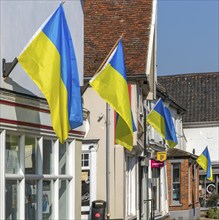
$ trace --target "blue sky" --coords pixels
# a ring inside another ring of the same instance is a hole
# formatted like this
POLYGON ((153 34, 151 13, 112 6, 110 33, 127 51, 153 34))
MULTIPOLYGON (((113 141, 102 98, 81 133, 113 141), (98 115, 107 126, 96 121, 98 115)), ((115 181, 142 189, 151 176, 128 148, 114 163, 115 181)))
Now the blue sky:
POLYGON ((157 68, 158 75, 169 75, 185 73, 217 72, 219 72, 219 0, 158 0, 158 25, 157 48, 157 68))

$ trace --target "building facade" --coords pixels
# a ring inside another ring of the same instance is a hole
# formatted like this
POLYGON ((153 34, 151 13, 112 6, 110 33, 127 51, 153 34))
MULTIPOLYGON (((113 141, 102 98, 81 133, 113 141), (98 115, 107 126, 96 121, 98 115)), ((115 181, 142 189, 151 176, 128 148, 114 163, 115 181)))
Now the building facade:
POLYGON ((167 163, 168 185, 168 201, 170 214, 170 218, 179 219, 199 219, 200 217, 199 189, 199 167, 196 162, 197 156, 185 151, 181 150, 177 148, 168 149, 167 154, 167 163))
POLYGON ((219 85, 219 72, 210 72, 208 73, 198 73, 174 75, 170 76, 158 77, 158 81, 166 88, 167 92, 177 100, 180 105, 185 107, 187 111, 183 116, 183 128, 187 140, 186 149, 189 153, 194 153, 199 156, 208 145, 213 171, 213 182, 206 180, 206 173, 200 168, 200 200, 203 207, 207 203, 206 199, 210 194, 207 189, 209 184, 213 184, 214 188, 214 193, 219 193, 219 123, 219 107, 218 103, 219 85))
MULTIPOLYGON (((47 103, 40 91, 18 64, 7 79, 1 78, 0 93, 0 145, 1 149, 0 162, 1 166, 0 171, 0 197, 1 201, 0 212, 0 219, 81 219, 81 201, 76 198, 81 198, 81 154, 82 140, 86 134, 88 119, 88 111, 84 109, 84 125, 70 132, 68 140, 63 144, 59 142, 52 128, 49 108, 47 103)), ((0 1, 1 14, 1 48, 0 59, 5 59, 7 63, 12 61, 22 50, 33 35, 41 25, 59 5, 59 1, 18 1, 0 1)), ((81 74, 81 83, 83 79, 83 1, 71 1, 66 4, 66 14, 75 47, 79 70, 81 74)), ((0 65, 2 72, 4 67, 2 61, 0 65)))
MULTIPOLYGON (((127 79, 129 86, 131 104, 134 121, 138 131, 134 133, 134 144, 132 152, 128 151, 123 147, 115 144, 115 112, 110 107, 110 153, 107 153, 106 146, 106 104, 95 92, 92 88, 87 88, 83 96, 84 106, 90 110, 90 130, 84 141, 83 147, 85 154, 89 153, 86 157, 90 159, 90 166, 83 171, 87 174, 81 174, 84 178, 83 183, 86 189, 87 176, 90 172, 90 192, 89 196, 90 200, 82 209, 83 218, 88 218, 91 211, 92 202, 96 200, 103 200, 108 203, 107 212, 111 219, 149 219, 153 214, 160 218, 164 216, 168 212, 165 197, 157 193, 157 201, 156 212, 153 213, 151 192, 148 187, 151 186, 151 179, 152 174, 150 166, 150 162, 151 152, 146 153, 146 130, 144 126, 145 117, 144 110, 147 104, 145 100, 152 100, 155 98, 156 60, 156 29, 157 1, 133 1, 128 3, 125 1, 98 1, 94 2, 88 1, 85 2, 85 82, 88 82, 94 75, 104 60, 119 37, 122 36, 126 68, 127 79), (106 178, 106 162, 108 156, 110 163, 110 180, 108 184, 106 178), (110 188, 110 198, 107 198, 107 187, 110 188)), ((154 185, 154 189, 163 183, 164 172, 156 170, 154 185)), ((87 191, 82 189, 84 192, 83 198, 86 199, 87 191)), ((164 185, 159 189, 163 189, 164 185)))

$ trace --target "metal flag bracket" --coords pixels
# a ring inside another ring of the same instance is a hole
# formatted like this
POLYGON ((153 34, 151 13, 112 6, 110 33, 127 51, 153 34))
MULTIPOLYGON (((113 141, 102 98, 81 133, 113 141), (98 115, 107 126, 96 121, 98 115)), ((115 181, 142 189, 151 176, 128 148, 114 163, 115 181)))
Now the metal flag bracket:
POLYGON ((18 60, 16 56, 12 62, 6 62, 6 59, 3 58, 2 61, 2 74, 3 78, 7 78, 10 74, 11 72, 14 68, 18 62, 18 60))

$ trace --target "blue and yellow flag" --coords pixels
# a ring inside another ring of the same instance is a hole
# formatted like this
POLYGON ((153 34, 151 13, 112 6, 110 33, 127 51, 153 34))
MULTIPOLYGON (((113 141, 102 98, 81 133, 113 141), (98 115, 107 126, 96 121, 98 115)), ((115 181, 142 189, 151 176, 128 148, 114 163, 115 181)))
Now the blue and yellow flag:
POLYGON ((70 129, 73 129, 83 124, 82 109, 80 88, 76 58, 70 33, 65 16, 62 3, 58 8, 51 16, 47 22, 42 25, 26 47, 21 53, 18 58, 19 63, 30 77, 36 84, 44 95, 48 102, 51 114, 52 124, 54 131, 62 144, 68 137, 68 133, 70 129))
POLYGON ((196 160, 198 164, 202 167, 203 171, 204 169, 206 173, 206 178, 211 181, 213 181, 213 178, 212 169, 210 155, 208 149, 208 147, 206 147, 204 151, 202 153, 197 159, 198 160, 196 160))
POLYGON ((122 43, 121 39, 106 63, 99 73, 96 74, 89 82, 92 87, 106 102, 110 104, 115 111, 120 115, 119 120, 122 120, 122 129, 117 130, 116 135, 116 143, 121 145, 125 147, 131 151, 133 147, 133 131, 131 111, 129 95, 127 82, 126 75, 126 71, 122 43))
POLYGON ((168 108, 164 106, 164 105, 161 98, 160 98, 153 109, 148 115, 146 118, 146 121, 159 133, 169 146, 170 147, 172 148, 176 146, 178 142, 176 136, 175 128, 174 125, 171 114, 168 108))
MULTIPOLYGON (((126 122, 121 118, 123 117, 120 117, 118 113, 116 113, 116 117, 115 132, 115 140, 121 140, 131 138, 131 135, 128 134, 130 134, 128 128, 127 130, 126 122)), ((132 126, 133 132, 137 131, 137 129, 135 125, 133 115, 131 111, 132 119, 132 126)))

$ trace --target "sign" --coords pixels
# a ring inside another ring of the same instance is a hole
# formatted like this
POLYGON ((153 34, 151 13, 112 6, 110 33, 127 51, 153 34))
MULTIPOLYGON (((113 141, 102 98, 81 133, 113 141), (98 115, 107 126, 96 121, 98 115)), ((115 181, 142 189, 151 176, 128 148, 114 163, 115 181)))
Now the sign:
POLYGON ((164 166, 164 162, 162 161, 163 162, 157 161, 152 159, 151 162, 151 167, 154 168, 159 168, 164 166))
POLYGON ((206 187, 206 191, 209 193, 213 193, 216 189, 215 185, 214 184, 210 184, 206 187))
POLYGON ((163 152, 157 152, 157 160, 160 161, 165 161, 167 159, 167 155, 166 151, 161 151, 163 152))

